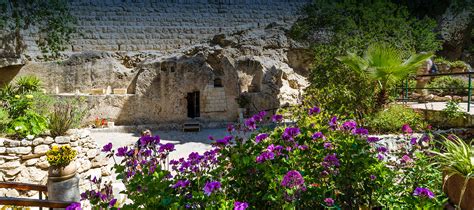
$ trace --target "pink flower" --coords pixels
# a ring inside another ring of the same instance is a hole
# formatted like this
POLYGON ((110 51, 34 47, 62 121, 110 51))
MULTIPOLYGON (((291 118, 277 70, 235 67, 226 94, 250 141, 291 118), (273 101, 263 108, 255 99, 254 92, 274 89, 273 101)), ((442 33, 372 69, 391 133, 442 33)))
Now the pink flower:
POLYGON ((414 132, 413 131, 411 127, 407 124, 404 124, 402 127, 402 132, 406 134, 410 134, 414 132))

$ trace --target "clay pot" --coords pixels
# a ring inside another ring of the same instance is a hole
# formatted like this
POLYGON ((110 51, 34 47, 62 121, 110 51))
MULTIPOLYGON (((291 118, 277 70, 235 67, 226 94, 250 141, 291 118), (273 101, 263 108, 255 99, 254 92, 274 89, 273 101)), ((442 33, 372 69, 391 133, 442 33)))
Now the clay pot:
POLYGON ((57 181, 69 179, 75 176, 76 175, 77 167, 74 161, 73 161, 68 165, 64 167, 54 166, 50 166, 48 172, 48 178, 52 180, 57 180, 57 181))
MULTIPOLYGON (((448 173, 444 171, 443 176, 443 190, 448 196, 450 200, 453 204, 458 205, 460 201, 461 192, 464 187, 465 181, 465 176, 457 173, 447 178, 448 173)), ((474 178, 470 178, 467 182, 465 190, 460 207, 463 209, 467 209, 471 210, 474 209, 474 178)))

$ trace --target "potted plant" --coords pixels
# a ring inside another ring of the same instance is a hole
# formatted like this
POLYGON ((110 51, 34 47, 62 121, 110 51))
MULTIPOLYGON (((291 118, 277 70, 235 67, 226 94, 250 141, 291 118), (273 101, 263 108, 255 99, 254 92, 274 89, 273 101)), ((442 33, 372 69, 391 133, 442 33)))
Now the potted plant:
POLYGON ((50 165, 48 173, 49 179, 56 180, 64 180, 69 179, 75 176, 77 169, 75 162, 73 161, 77 155, 77 151, 73 149, 68 145, 66 145, 59 147, 55 145, 46 153, 47 159, 50 165))
POLYGON ((456 73, 465 72, 466 68, 467 70, 467 65, 462 61, 454 61, 456 62, 452 62, 450 66, 450 69, 452 73, 456 73))
POLYGON ((437 156, 437 163, 443 168, 443 190, 448 196, 452 202, 462 209, 474 209, 474 148, 470 145, 469 145, 461 139, 451 134, 447 139, 446 137, 442 143, 445 150, 442 152, 434 152, 437 156))

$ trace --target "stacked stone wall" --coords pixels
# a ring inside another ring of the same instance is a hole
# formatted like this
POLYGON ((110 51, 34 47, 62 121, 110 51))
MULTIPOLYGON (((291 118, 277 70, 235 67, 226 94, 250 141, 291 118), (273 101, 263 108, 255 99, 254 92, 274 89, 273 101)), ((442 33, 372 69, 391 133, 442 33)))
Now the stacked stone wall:
MULTIPOLYGON (((71 136, 60 136, 55 138, 49 137, 39 137, 32 140, 22 139, 24 140, 16 140, 0 138, 0 181, 28 183, 45 185, 47 183, 48 169, 50 165, 46 159, 45 153, 54 145, 62 146, 63 145, 69 145, 74 149, 78 151, 78 155, 75 161, 77 167, 77 171, 80 178, 80 186, 81 192, 90 187, 87 176, 104 177, 111 175, 109 169, 107 168, 108 160, 104 155, 100 155, 100 150, 97 144, 90 136, 89 130, 74 130, 71 136)), ((11 189, 0 189, 0 196, 33 196, 38 193, 34 191, 24 192, 11 189)))
MULTIPOLYGON (((295 22, 299 9, 310 0, 147 0, 137 1, 107 0, 103 1, 89 0, 70 0, 71 13, 77 18, 78 31, 67 51, 85 51, 89 50, 108 51, 131 51, 154 50, 165 51, 190 46, 208 39, 217 34, 224 33, 231 33, 248 29, 265 27, 272 22, 285 23, 295 22)), ((40 54, 35 42, 34 31, 32 29, 25 37, 29 54, 40 54)))

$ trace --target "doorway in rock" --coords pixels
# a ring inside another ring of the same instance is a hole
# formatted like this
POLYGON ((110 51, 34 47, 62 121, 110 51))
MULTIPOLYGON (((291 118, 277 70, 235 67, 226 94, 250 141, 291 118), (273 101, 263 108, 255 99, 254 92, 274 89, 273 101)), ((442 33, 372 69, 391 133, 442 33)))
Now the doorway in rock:
POLYGON ((200 117, 200 92, 198 91, 194 91, 196 92, 191 92, 187 94, 187 105, 188 115, 187 115, 189 118, 193 118, 200 117))

